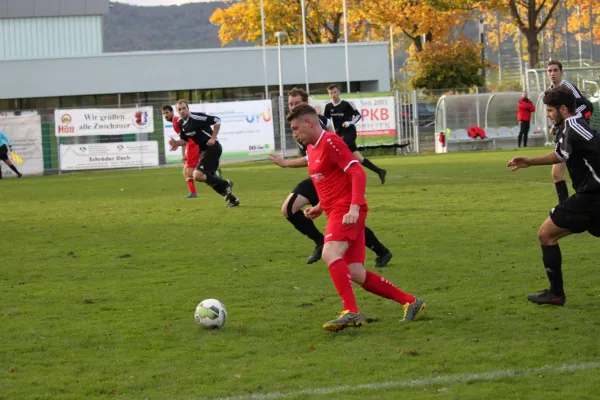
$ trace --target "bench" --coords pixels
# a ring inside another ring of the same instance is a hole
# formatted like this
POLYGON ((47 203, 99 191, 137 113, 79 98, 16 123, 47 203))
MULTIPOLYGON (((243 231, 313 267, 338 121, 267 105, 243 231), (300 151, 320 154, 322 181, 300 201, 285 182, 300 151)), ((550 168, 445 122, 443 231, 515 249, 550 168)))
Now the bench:
MULTIPOLYGON (((457 129, 451 132, 450 137, 446 137, 446 143, 444 147, 439 141, 440 133, 436 131, 435 140, 436 153, 443 153, 461 151, 484 150, 488 150, 512 148, 517 148, 518 142, 519 127, 515 126, 511 128, 505 127, 484 129, 487 139, 474 138, 474 139, 469 136, 466 129, 457 129)), ((528 147, 543 147, 546 143, 545 135, 533 125, 528 136, 528 147)))

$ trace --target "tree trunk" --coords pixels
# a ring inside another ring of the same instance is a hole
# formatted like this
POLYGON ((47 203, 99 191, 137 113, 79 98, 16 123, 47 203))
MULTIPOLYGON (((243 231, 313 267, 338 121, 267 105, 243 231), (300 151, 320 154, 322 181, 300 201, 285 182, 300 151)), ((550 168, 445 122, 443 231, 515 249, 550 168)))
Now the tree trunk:
POLYGON ((529 68, 533 69, 537 67, 539 60, 539 42, 537 34, 535 29, 529 29, 523 32, 527 41, 528 47, 529 63, 528 61, 529 68))

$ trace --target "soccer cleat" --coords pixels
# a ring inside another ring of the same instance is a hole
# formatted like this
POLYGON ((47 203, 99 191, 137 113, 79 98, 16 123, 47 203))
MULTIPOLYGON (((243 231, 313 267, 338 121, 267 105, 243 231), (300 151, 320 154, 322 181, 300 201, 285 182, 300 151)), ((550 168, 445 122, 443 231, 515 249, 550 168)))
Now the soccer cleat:
POLYGON ((392 252, 388 250, 388 252, 382 256, 377 256, 375 260, 375 267, 378 268, 385 268, 393 256, 392 252))
POLYGON ((227 180, 227 187, 225 190, 225 200, 229 200, 229 199, 232 195, 232 191, 233 183, 231 180, 227 180))
POLYGON ((413 303, 408 303, 404 304, 403 308, 404 312, 404 316, 401 322, 412 321, 416 319, 416 318, 421 316, 425 314, 426 309, 426 305, 423 299, 417 297, 413 303))
POLYGON ((227 199, 227 202, 226 207, 229 208, 236 207, 240 205, 240 203, 239 199, 232 195, 229 195, 227 199))
POLYGON ((18 178, 22 178, 23 176, 23 174, 22 173, 18 173, 17 176, 18 178))
POLYGON ((191 193, 186 196, 184 197, 187 199, 193 198, 197 198, 198 197, 197 193, 191 193))
POLYGON ((378 173, 378 175, 381 181, 381 184, 384 184, 385 182, 387 171, 384 169, 380 169, 378 173))
POLYGON ((360 327, 366 324, 367 321, 363 315, 359 313, 353 313, 346 310, 340 314, 338 318, 328 322, 323 325, 323 329, 327 331, 335 332, 340 331, 348 327, 360 327))
POLYGON ((559 306, 564 306, 566 299, 566 295, 558 296, 553 294, 548 288, 536 294, 531 294, 526 297, 530 302, 538 304, 538 305, 547 304, 559 306))
POLYGON ((307 264, 311 264, 316 262, 320 260, 322 255, 323 247, 323 245, 319 245, 317 246, 316 246, 312 254, 307 260, 307 264))

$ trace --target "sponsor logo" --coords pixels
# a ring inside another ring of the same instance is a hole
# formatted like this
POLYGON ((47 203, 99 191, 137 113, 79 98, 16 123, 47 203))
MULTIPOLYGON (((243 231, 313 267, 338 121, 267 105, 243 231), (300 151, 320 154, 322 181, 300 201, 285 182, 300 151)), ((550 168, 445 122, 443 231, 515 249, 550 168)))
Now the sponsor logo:
POLYGON ((72 122, 72 118, 70 114, 65 114, 61 115, 61 122, 64 124, 70 124, 72 122))
POLYGON ((136 111, 134 117, 134 122, 135 126, 141 129, 149 125, 150 119, 147 111, 136 111))

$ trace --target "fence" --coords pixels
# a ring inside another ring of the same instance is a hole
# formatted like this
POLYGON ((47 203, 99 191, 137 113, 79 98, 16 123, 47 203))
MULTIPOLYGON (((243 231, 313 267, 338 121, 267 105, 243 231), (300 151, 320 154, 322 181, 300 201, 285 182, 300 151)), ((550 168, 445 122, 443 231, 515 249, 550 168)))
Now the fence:
MULTIPOLYGON (((435 151, 436 133, 450 126, 467 129, 474 125, 496 129, 509 123, 516 125, 518 95, 514 92, 488 94, 469 97, 478 101, 463 104, 456 112, 442 108, 440 100, 446 101, 455 94, 470 94, 477 95, 480 90, 476 88, 375 93, 360 93, 342 94, 343 98, 356 104, 361 113, 362 119, 357 125, 359 136, 357 143, 361 150, 376 148, 389 149, 387 154, 411 154, 435 151), (438 125, 440 118, 445 118, 445 126, 438 125)), ((147 133, 112 135, 92 135, 72 137, 55 137, 55 108, 35 110, 39 114, 41 129, 43 168, 45 174, 60 173, 61 158, 60 153, 61 146, 156 141, 158 145, 158 165, 167 165, 168 150, 164 150, 165 130, 170 128, 163 123, 161 105, 175 103, 170 96, 159 97, 140 99, 134 103, 94 105, 76 104, 68 105, 71 109, 104 108, 127 108, 152 107, 153 132, 147 133)), ((287 98, 273 96, 270 100, 274 147, 270 150, 292 157, 298 154, 294 137, 284 118, 288 111, 287 98)), ((310 103, 321 110, 328 99, 326 94, 311 94, 310 103)), ((213 105, 233 100, 204 102, 192 98, 187 99, 190 103, 213 105)), ((538 113, 538 126, 546 122, 543 113, 538 113)), ((242 100, 261 100, 261 95, 247 97, 242 100)), ((8 113, 0 113, 0 120, 7 117, 8 113)), ((229 123, 224 119, 224 125, 229 123)), ((26 113, 21 111, 16 114, 26 113)))

